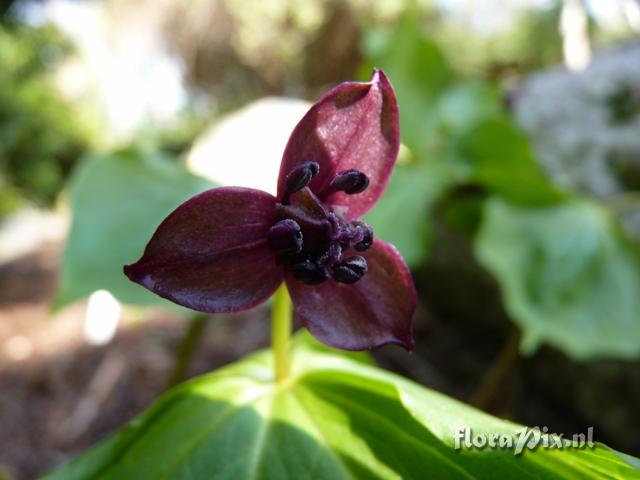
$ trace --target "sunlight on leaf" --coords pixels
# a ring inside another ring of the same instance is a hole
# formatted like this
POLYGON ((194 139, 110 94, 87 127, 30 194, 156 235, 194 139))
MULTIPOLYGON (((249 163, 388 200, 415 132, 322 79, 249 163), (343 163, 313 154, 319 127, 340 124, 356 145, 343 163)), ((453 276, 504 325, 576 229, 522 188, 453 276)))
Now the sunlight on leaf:
POLYGON ((181 479, 206 478, 227 479, 262 479, 307 478, 332 480, 357 478, 390 479, 458 478, 463 479, 530 478, 575 479, 625 479, 640 478, 640 473, 604 445, 596 444, 595 449, 529 450, 518 456, 511 451, 457 450, 451 447, 453 434, 459 426, 471 427, 475 433, 515 434, 521 427, 488 415, 391 373, 324 348, 310 348, 308 334, 295 341, 293 379, 282 385, 272 383, 272 357, 270 351, 263 351, 211 374, 197 378, 173 390, 160 399, 148 412, 74 462, 48 476, 48 480, 80 480, 92 478, 181 479))

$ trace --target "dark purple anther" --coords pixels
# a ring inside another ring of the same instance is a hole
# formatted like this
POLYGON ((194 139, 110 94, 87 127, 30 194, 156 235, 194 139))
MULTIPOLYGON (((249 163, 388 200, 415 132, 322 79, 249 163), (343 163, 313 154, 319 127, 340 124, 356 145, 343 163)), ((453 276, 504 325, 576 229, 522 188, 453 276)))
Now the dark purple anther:
POLYGON ((357 229, 359 229, 362 234, 362 239, 353 246, 354 249, 361 252, 368 250, 372 246, 373 242, 373 231, 370 225, 363 221, 356 221, 351 224, 357 229))
POLYGON ((318 265, 316 263, 306 259, 305 261, 292 265, 291 271, 295 279, 305 284, 312 285, 319 284, 329 279, 329 276, 325 268, 318 265))
POLYGON ((301 252, 303 245, 303 235, 299 224, 293 220, 286 219, 278 222, 269 229, 268 234, 268 242, 271 250, 278 255, 291 254, 295 254, 301 252))
POLYGON ((368 268, 366 259, 361 256, 353 256, 333 266, 333 278, 338 282, 348 284, 352 284, 356 282, 366 273, 368 268))
POLYGON ((287 175, 286 182, 286 192, 288 196, 299 191, 310 183, 313 177, 319 173, 319 163, 311 161, 300 164, 296 167, 287 175))
POLYGON ((331 182, 330 186, 336 190, 342 191, 350 195, 360 193, 366 189, 369 185, 369 179, 364 173, 356 169, 350 169, 337 174, 331 182))

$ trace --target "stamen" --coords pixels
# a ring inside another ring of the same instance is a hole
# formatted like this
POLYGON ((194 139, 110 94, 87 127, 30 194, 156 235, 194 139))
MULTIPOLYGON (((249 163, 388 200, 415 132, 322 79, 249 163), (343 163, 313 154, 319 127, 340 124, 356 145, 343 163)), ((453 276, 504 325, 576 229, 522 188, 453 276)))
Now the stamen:
POLYGON ((311 161, 299 165, 290 172, 286 179, 286 190, 282 201, 276 205, 276 218, 281 219, 268 230, 268 245, 276 255, 276 262, 289 270, 295 279, 305 284, 313 285, 322 283, 330 279, 346 284, 353 284, 366 274, 368 267, 366 259, 359 255, 347 257, 349 248, 361 252, 370 248, 374 240, 372 228, 365 221, 355 220, 350 222, 341 213, 322 201, 323 196, 340 191, 350 194, 362 192, 369 185, 369 179, 363 172, 353 169, 340 172, 326 188, 325 193, 317 195, 308 187, 314 176, 320 172, 318 163, 311 161))
POLYGON ((342 248, 338 242, 331 242, 326 252, 320 256, 317 263, 323 266, 330 266, 336 263, 339 259, 342 253, 342 248))
POLYGON ((267 236, 270 249, 278 255, 296 254, 302 251, 303 243, 303 235, 299 224, 293 220, 286 219, 278 222, 269 229, 267 236))
POLYGON ((305 261, 295 264, 291 267, 291 271, 295 279, 303 283, 311 285, 319 284, 325 281, 330 277, 326 269, 309 260, 305 260, 305 261))
POLYGON ((334 233, 339 231, 340 227, 340 220, 338 216, 333 212, 329 212, 327 215, 327 219, 329 223, 330 227, 330 230, 331 234, 335 234, 334 233))
POLYGON ((285 203, 289 203, 289 196, 294 193, 299 191, 308 185, 311 181, 313 177, 319 173, 319 163, 311 161, 299 165, 292 170, 287 176, 286 181, 286 186, 285 203))
POLYGON ((353 256, 333 266, 333 278, 338 282, 348 284, 352 284, 356 282, 367 272, 368 266, 365 258, 361 256, 353 256))
POLYGON ((361 232, 362 236, 361 240, 354 244, 354 249, 358 251, 365 251, 371 247, 373 242, 373 231, 370 225, 363 221, 356 221, 351 224, 361 232))
MULTIPOLYGON (((340 226, 337 230, 334 235, 334 239, 342 243, 348 247, 352 242, 353 244, 354 236, 359 233, 355 229, 351 227, 351 224, 346 226, 340 226)), ((360 238, 357 240, 359 241, 362 239, 360 238)))
POLYGON ((369 183, 368 177, 361 171, 354 169, 350 169, 337 174, 335 178, 331 181, 330 186, 336 190, 342 191, 350 195, 360 193, 368 187, 369 183))

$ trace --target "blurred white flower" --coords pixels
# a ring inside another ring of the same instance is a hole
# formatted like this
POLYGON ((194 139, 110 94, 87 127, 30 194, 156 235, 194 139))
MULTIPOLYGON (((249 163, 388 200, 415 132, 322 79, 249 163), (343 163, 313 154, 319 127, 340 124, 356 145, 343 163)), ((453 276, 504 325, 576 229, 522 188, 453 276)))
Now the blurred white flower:
MULTIPOLYGON (((626 191, 640 189, 640 44, 635 43, 597 54, 588 68, 579 72, 570 72, 561 68, 533 75, 526 82, 516 97, 515 110, 517 119, 532 140, 534 150, 537 158, 556 184, 600 198, 616 195, 626 191)), ((638 226, 631 229, 640 233, 640 223, 633 221, 638 226)))
POLYGON ((310 107, 310 102, 288 98, 271 97, 258 100, 241 109, 229 114, 213 124, 195 143, 187 158, 187 164, 192 171, 223 185, 241 186, 255 188, 275 194, 276 185, 282 154, 292 130, 310 107))

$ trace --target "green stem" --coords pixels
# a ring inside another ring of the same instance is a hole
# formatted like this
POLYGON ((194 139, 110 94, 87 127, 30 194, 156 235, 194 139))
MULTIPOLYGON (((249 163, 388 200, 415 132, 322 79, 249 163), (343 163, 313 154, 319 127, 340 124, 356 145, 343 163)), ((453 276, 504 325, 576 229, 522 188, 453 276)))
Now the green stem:
POLYGON ((191 361, 197 349, 208 320, 208 316, 204 314, 196 314, 193 318, 189 320, 188 324, 177 348, 174 359, 174 364, 170 373, 167 379, 165 388, 168 389, 178 384, 185 378, 191 361))
POLYGON ((481 409, 487 409, 496 398, 500 390, 519 358, 519 353, 521 337, 521 331, 516 327, 507 339, 500 352, 486 374, 482 383, 472 395, 470 399, 469 403, 481 409))
POLYGON ((285 381, 288 378, 290 369, 290 341, 292 325, 292 307, 290 298, 284 282, 276 292, 273 299, 271 332, 272 338, 272 348, 274 356, 274 366, 275 378, 278 383, 285 381))

